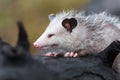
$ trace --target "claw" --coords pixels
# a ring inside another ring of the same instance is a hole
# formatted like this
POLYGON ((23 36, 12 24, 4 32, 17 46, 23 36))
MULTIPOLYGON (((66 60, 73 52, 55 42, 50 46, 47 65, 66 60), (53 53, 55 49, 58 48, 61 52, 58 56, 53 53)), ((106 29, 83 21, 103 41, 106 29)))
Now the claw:
POLYGON ((70 52, 66 52, 68 53, 65 53, 64 57, 70 57, 72 58, 75 57, 73 58, 78 57, 78 53, 70 52))
POLYGON ((65 53, 64 57, 68 57, 69 56, 69 52, 65 53))
POLYGON ((78 53, 75 53, 73 57, 78 57, 78 53))
POLYGON ((44 56, 51 57, 56 57, 58 53, 54 52, 49 52, 44 56))

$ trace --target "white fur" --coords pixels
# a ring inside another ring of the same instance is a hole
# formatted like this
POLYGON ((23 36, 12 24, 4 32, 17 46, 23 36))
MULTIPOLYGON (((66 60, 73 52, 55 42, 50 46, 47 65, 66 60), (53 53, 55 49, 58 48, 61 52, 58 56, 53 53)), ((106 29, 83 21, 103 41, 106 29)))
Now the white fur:
POLYGON ((94 53, 98 52, 102 50, 109 45, 112 41, 120 39, 119 34, 120 36, 120 20, 117 18, 113 16, 112 16, 106 12, 103 12, 98 14, 94 14, 86 16, 84 15, 84 11, 80 12, 79 12, 72 10, 70 11, 64 11, 60 13, 56 14, 56 17, 50 21, 50 23, 45 31, 42 35, 35 43, 36 44, 38 44, 40 46, 50 45, 54 44, 58 44, 58 47, 64 48, 71 51, 76 51, 82 49, 88 50, 91 53, 95 52, 94 53), (62 26, 61 22, 66 18, 75 18, 78 22, 77 27, 73 29, 72 33, 69 32, 62 26), (52 37, 50 38, 46 37, 50 34, 56 34, 52 37))

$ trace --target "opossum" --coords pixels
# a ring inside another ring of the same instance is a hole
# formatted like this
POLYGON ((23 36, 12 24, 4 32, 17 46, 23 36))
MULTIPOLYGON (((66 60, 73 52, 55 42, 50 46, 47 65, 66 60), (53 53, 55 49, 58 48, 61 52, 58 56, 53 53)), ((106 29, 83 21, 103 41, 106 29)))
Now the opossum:
MULTIPOLYGON (((120 40, 120 22, 119 18, 116 17, 111 15, 106 12, 105 11, 97 14, 91 14, 86 16, 84 13, 84 11, 80 11, 80 12, 73 10, 69 11, 64 11, 60 13, 56 14, 51 14, 49 15, 50 23, 44 33, 34 42, 34 46, 40 49, 46 49, 52 47, 57 47, 65 49, 68 51, 64 56, 67 57, 74 57, 83 56, 87 54, 91 54, 98 53, 107 47, 112 42, 116 40, 120 40)), ((49 56, 56 56, 56 53, 52 52, 49 53, 45 55, 49 56)))

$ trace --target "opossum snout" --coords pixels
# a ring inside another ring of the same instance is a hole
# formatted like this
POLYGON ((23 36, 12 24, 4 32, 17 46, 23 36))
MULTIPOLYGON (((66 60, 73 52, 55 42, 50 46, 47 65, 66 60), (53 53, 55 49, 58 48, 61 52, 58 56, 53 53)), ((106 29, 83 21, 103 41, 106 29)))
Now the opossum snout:
POLYGON ((33 43, 33 46, 37 48, 39 48, 39 45, 37 43, 33 43))

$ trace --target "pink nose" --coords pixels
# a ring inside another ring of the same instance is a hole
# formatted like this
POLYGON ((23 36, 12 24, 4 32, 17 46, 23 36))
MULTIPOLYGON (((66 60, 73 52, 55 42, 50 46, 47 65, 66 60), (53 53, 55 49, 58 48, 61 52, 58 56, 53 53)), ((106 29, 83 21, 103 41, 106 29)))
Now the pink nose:
POLYGON ((32 44, 35 46, 33 47, 39 48, 39 45, 36 43, 32 44))

